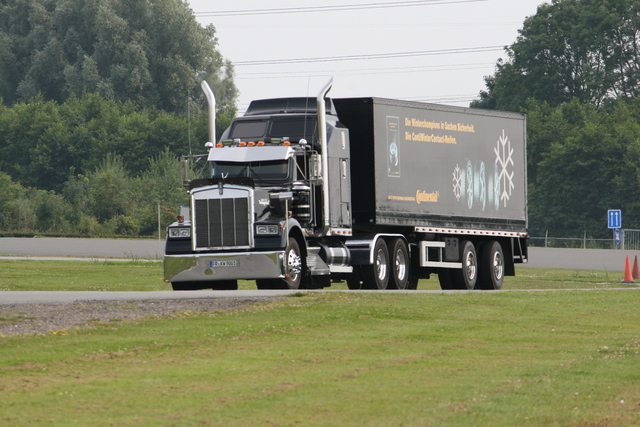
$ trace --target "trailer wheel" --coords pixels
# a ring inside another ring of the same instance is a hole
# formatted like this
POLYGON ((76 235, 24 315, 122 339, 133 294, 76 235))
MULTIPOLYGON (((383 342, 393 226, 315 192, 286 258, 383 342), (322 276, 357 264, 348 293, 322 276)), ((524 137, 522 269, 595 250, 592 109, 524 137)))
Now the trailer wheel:
POLYGON ((481 288, 488 290, 498 290, 502 288, 504 278, 505 266, 503 251, 499 242, 495 241, 490 241, 482 251, 481 280, 481 288))
POLYGON ((369 289, 375 289, 382 290, 387 288, 389 280, 389 255, 388 248, 384 240, 380 238, 375 242, 374 251, 373 265, 362 266, 362 274, 365 287, 369 289))
POLYGON ((462 250, 461 254, 462 268, 461 270, 454 270, 452 274, 454 284, 456 289, 460 289, 473 290, 476 285, 478 277, 478 261, 475 247, 471 241, 463 241, 461 244, 462 250))
POLYGON ((391 267, 391 273, 389 280, 389 288, 392 289, 402 289, 400 290, 408 289, 410 272, 410 261, 408 248, 404 240, 400 238, 393 240, 390 265, 391 267))

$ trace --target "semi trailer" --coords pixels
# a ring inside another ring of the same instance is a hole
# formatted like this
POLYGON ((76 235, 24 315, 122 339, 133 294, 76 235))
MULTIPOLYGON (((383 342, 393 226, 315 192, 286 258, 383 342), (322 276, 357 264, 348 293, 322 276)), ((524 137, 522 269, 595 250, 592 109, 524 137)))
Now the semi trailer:
POLYGON ((191 179, 183 173, 183 184, 190 195, 190 206, 181 208, 179 219, 168 227, 164 260, 164 278, 175 290, 214 289, 237 289, 237 280, 255 280, 258 289, 324 288, 337 281, 346 281, 350 289, 416 289, 419 279, 436 274, 443 289, 501 289, 505 276, 515 275, 515 264, 527 262, 526 116, 522 114, 369 97, 338 99, 328 98, 332 80, 313 98, 285 98, 252 101, 245 114, 234 119, 219 140, 215 141, 215 98, 205 81, 202 86, 209 103, 208 169, 205 178, 191 179))

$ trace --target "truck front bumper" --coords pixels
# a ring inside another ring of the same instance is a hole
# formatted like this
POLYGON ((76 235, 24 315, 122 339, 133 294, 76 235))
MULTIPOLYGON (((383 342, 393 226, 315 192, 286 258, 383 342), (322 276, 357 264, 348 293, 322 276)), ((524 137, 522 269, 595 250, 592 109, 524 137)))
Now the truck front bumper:
POLYGON ((211 253, 180 255, 164 255, 164 276, 166 281, 171 282, 235 280, 276 279, 285 277, 284 258, 284 251, 276 251, 272 252, 253 252, 213 254, 211 253))

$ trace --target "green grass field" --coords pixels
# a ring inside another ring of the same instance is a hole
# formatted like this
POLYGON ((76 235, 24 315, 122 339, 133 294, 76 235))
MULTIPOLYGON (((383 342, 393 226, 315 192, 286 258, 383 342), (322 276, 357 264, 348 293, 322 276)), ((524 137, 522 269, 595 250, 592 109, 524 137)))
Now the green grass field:
MULTIPOLYGON (((368 293, 360 292, 302 293, 287 299, 216 313, 182 311, 169 318, 113 322, 90 329, 62 330, 52 334, 0 337, 0 425, 129 425, 136 426, 233 425, 301 425, 446 426, 491 425, 621 426, 640 425, 640 294, 635 286, 619 290, 620 274, 523 268, 505 283, 505 289, 558 289, 552 292, 481 292, 442 294, 368 293)), ((160 264, 0 261, 0 290, 56 289, 141 290, 164 289, 160 264)), ((437 278, 420 283, 420 289, 437 289, 437 278)))

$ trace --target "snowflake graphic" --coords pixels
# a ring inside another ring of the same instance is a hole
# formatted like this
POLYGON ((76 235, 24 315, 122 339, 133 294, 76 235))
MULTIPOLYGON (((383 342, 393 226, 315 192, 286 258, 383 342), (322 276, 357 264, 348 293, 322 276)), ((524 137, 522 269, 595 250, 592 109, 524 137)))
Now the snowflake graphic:
POLYGON ((482 211, 484 211, 486 207, 487 191, 486 177, 485 170, 485 166, 484 162, 480 162, 476 169, 476 174, 475 183, 476 189, 474 189, 477 196, 482 205, 482 211))
POLYGON ((496 163, 499 169, 498 179, 499 197, 504 203, 505 208, 511 194, 511 190, 515 187, 513 182, 514 172, 509 172, 509 165, 514 166, 513 155, 514 151, 511 147, 510 141, 503 130, 502 136, 498 139, 496 148, 494 150, 496 157, 496 163))
POLYGON ((453 172, 453 192, 455 196, 458 201, 460 200, 461 194, 464 190, 463 189, 463 179, 461 170, 457 164, 453 172))

